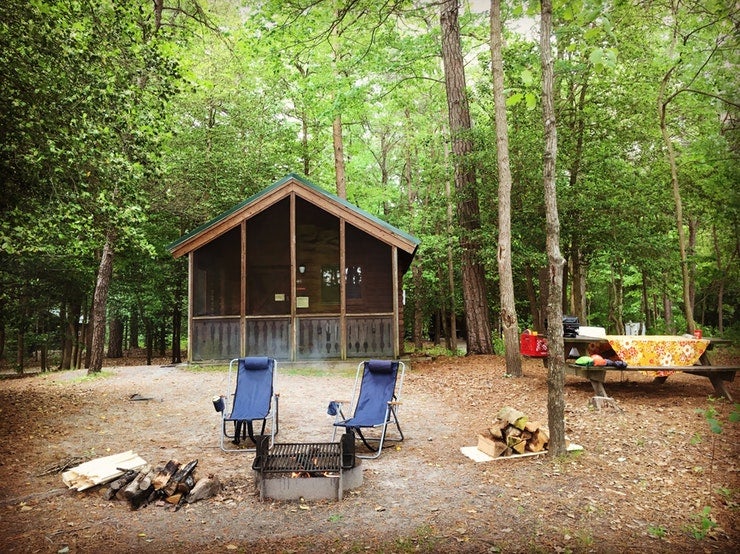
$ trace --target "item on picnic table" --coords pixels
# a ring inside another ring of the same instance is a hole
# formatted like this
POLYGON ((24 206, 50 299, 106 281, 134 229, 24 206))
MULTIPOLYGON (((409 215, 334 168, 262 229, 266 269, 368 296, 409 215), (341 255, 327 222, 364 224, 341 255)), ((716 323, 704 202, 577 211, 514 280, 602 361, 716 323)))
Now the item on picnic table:
POLYGON ((627 363, 621 360, 606 359, 599 355, 594 354, 590 356, 582 356, 575 360, 575 364, 581 366, 603 366, 614 367, 624 369, 628 367, 627 363))

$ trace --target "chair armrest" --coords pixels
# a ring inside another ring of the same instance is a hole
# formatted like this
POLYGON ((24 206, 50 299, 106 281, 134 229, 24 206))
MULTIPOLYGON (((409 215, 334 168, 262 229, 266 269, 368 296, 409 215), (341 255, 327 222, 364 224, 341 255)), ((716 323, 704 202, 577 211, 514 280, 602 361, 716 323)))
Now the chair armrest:
POLYGON ((398 406, 402 404, 402 402, 400 401, 388 401, 388 405, 393 406, 398 406))

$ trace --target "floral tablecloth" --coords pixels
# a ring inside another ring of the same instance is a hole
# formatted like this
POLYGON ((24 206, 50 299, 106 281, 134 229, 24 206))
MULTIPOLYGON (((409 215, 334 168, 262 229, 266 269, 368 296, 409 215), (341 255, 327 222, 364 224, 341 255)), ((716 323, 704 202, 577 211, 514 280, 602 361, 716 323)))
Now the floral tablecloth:
MULTIPOLYGON (((706 339, 688 338, 680 336, 650 335, 623 336, 607 336, 606 339, 619 358, 631 366, 692 366, 697 362, 708 346, 710 341, 706 339)), ((666 376, 674 373, 670 371, 658 371, 657 376, 666 376)))

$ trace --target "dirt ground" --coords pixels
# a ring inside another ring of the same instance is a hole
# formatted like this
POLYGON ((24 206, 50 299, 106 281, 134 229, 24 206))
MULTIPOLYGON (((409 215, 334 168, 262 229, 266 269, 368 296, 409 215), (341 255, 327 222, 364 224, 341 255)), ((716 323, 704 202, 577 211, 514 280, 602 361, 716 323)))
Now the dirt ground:
MULTIPOLYGON (((523 379, 505 377, 503 358, 496 355, 409 361, 399 417, 407 440, 386 450, 379 459, 363 462, 364 483, 339 501, 259 501, 251 469, 252 454, 224 454, 218 447, 220 420, 210 401, 213 395, 225 392, 226 372, 165 365, 108 367, 101 377, 87 378, 82 370, 0 381, 0 539, 4 552, 279 552, 283 553, 508 552, 738 552, 740 541, 739 423, 729 423, 732 404, 708 399, 714 390, 706 378, 677 374, 658 386, 648 376, 613 373, 605 386, 618 407, 597 411, 589 407, 592 386, 578 377, 566 377, 566 427, 569 438, 585 449, 557 460, 543 457, 477 463, 461 454, 460 447, 476 445, 476 431, 488 427, 501 407, 512 406, 545 423, 547 396, 546 371, 538 360, 525 360, 523 379), (67 490, 57 469, 72 457, 95 458, 132 449, 154 466, 174 458, 182 462, 198 459, 199 475, 215 474, 225 486, 217 497, 185 506, 178 511, 156 503, 132 512, 123 501, 103 499, 104 486, 81 492, 67 490), (701 410, 716 409, 723 431, 713 434, 701 410), (134 393, 152 400, 130 401, 134 393)), ((279 442, 330 441, 332 425, 326 409, 329 400, 350 397, 354 372, 342 370, 320 371, 281 368, 276 389, 281 393, 279 442)), ((735 398, 740 397, 738 381, 728 385, 735 398)))

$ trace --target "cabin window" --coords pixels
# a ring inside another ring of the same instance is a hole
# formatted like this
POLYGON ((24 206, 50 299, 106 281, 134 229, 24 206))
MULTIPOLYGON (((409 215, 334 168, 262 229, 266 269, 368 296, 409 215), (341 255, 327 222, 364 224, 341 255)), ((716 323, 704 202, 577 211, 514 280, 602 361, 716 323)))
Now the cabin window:
POLYGON ((331 266, 323 266, 321 272, 322 277, 321 282, 321 299, 323 303, 330 304, 340 303, 340 282, 339 267, 334 265, 331 266))
POLYGON ((346 268, 346 295, 347 299, 362 299, 362 267, 359 265, 351 265, 346 268))

